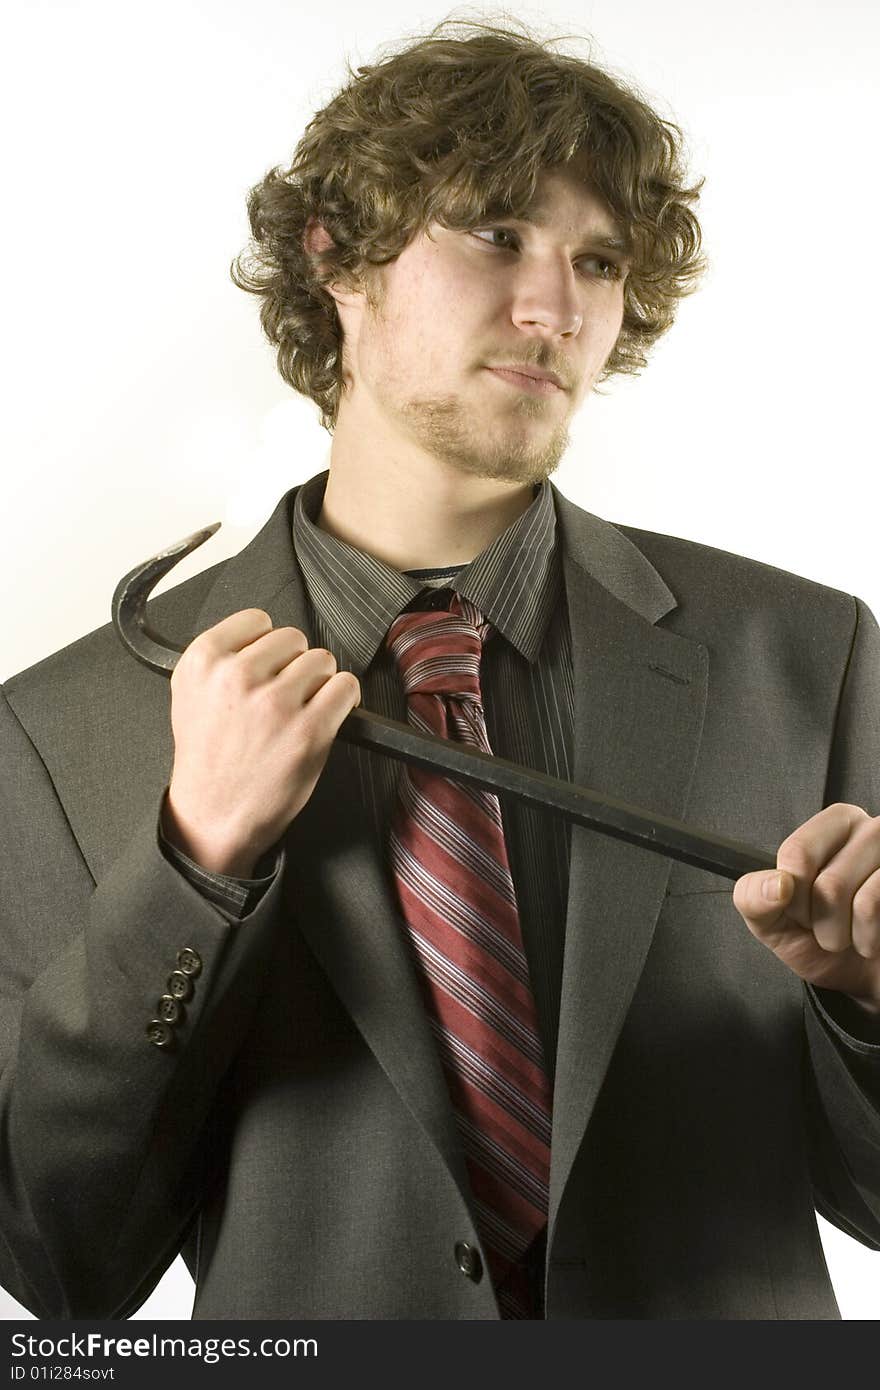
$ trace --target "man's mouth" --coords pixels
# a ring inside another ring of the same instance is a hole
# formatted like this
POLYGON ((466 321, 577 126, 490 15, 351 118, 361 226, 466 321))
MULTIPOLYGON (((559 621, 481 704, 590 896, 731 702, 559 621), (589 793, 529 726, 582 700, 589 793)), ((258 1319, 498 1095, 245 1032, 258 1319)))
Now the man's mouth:
POLYGON ((497 377, 520 389, 533 394, 548 396, 555 395, 565 390, 560 380, 555 374, 536 368, 528 367, 490 366, 486 369, 497 377))

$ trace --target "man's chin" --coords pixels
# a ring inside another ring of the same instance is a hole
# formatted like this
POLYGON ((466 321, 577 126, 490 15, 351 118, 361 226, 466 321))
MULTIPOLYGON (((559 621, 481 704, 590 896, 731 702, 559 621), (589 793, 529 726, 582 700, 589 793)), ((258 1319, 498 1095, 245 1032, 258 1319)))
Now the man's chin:
POLYGON ((540 441, 535 439, 535 432, 524 419, 518 424, 509 421, 492 436, 475 437, 465 420, 458 401, 409 402, 405 415, 409 431, 421 446, 444 463, 469 476, 531 484, 541 483, 556 470, 569 444, 568 426, 561 425, 540 441))
POLYGON ((469 441, 470 446, 452 443, 444 450, 437 450, 438 454, 463 472, 484 478, 534 484, 541 483, 556 470, 569 444, 568 429, 557 429, 551 436, 539 444, 533 439, 525 439, 522 432, 506 432, 507 439, 469 441))
POLYGON ((437 454, 441 460, 466 475, 486 479, 527 484, 541 484, 557 469, 564 450, 549 457, 527 458, 506 453, 499 457, 487 457, 483 454, 437 454))

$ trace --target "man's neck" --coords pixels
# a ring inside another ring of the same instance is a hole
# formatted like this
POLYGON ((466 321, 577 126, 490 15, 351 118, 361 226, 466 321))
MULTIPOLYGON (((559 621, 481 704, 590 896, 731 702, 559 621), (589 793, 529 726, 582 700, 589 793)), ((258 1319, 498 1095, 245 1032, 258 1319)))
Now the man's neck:
POLYGON ((529 507, 533 499, 533 484, 475 477, 418 451, 406 459, 397 456, 357 457, 348 449, 337 449, 335 438, 328 481, 317 524, 321 529, 401 571, 469 563, 529 507))

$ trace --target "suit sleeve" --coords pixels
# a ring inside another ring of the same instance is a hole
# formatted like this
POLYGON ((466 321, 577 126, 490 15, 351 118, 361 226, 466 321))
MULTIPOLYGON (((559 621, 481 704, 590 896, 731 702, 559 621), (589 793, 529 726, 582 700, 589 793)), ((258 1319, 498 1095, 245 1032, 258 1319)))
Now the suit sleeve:
MULTIPOLYGON (((863 1019, 846 999, 829 991, 806 989, 805 1009, 807 1048, 807 1114, 816 1205, 823 1216, 868 1246, 880 1249, 880 1033, 873 1021, 863 1019)), ((853 640, 841 689, 827 779, 825 805, 844 802, 861 806, 874 816, 880 814, 880 631, 872 612, 856 598, 853 640)))
POLYGON ((239 1047, 259 998, 280 913, 281 872, 241 924, 232 921, 196 890, 162 854, 157 832, 159 805, 152 806, 123 851, 97 884, 93 881, 48 772, 0 690, 0 737, 4 790, 0 806, 0 992, 0 1280, 13 1296, 41 1318, 126 1317, 140 1305, 178 1252, 199 1204, 204 1173, 206 1124, 220 1081, 239 1047), (147 1030, 173 971, 181 975, 181 955, 192 989, 167 1047, 151 1043, 147 1030))

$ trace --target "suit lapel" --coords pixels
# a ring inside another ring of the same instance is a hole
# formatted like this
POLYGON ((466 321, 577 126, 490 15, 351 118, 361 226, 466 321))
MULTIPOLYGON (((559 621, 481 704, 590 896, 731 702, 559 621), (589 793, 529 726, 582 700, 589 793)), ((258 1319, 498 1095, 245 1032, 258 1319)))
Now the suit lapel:
MULTIPOLYGON (((674 597, 644 555, 614 526, 577 508, 556 492, 572 643, 575 699, 573 748, 575 781, 674 818, 683 818, 701 736, 707 689, 707 652, 703 646, 653 624, 677 605, 674 597)), ((552 1242, 559 1206, 649 948, 671 866, 671 860, 572 825, 570 878, 554 1097, 549 1237, 552 1242)))
MULTIPOLYGON (((466 1172, 444 1077, 390 881, 386 876, 383 847, 360 798, 357 777, 346 747, 336 742, 311 797, 287 831, 284 892, 292 917, 387 1076, 444 1157, 469 1205, 466 1172)), ((244 607, 259 607, 268 612, 275 626, 296 626, 313 642, 303 581, 293 550, 291 523, 294 492, 290 493, 252 544, 230 560, 205 602, 198 623, 199 632, 244 607), (278 575, 287 576, 279 588, 278 575)))
POLYGON ((385 869, 385 852, 357 794, 356 773, 345 748, 336 743, 310 801, 290 828, 287 846, 288 866, 285 887, 293 918, 392 1084, 440 1151, 458 1183, 464 1200, 469 1203, 469 1187, 447 1088, 405 932, 385 869))

